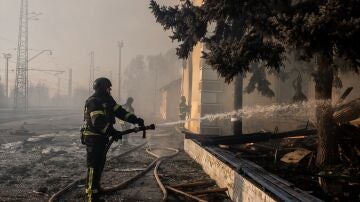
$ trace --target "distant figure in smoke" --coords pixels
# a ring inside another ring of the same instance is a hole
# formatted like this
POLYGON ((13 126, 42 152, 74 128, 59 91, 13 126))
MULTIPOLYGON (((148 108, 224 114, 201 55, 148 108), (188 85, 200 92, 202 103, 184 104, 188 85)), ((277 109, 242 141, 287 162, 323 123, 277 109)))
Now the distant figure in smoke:
POLYGON ((307 98, 302 91, 302 78, 300 73, 298 73, 298 75, 296 79, 294 79, 292 84, 295 91, 295 94, 292 99, 294 103, 295 102, 298 102, 307 101, 307 98))
MULTIPOLYGON (((190 110, 189 111, 189 107, 186 103, 186 99, 185 96, 181 96, 179 107, 179 113, 180 111, 179 116, 181 121, 185 121, 187 116, 188 116, 188 114, 190 110)), ((185 123, 180 123, 180 127, 184 127, 185 123)))
MULTIPOLYGON (((134 114, 134 109, 132 105, 132 104, 134 101, 135 100, 131 97, 128 97, 126 103, 123 105, 122 106, 125 110, 129 112, 134 114)), ((132 126, 133 125, 125 122, 123 124, 123 130, 127 130, 131 128, 132 126)), ((127 135, 123 135, 122 138, 122 143, 126 144, 128 142, 127 135)))
POLYGON ((120 133, 114 129, 113 125, 115 122, 115 117, 130 123, 142 126, 144 125, 144 120, 127 111, 117 104, 110 93, 112 84, 108 78, 99 78, 94 81, 93 86, 95 93, 86 100, 84 114, 84 118, 85 124, 81 130, 81 140, 86 145, 87 157, 87 164, 86 197, 87 201, 104 201, 99 198, 100 181, 106 158, 105 149, 109 141, 109 137, 120 133))

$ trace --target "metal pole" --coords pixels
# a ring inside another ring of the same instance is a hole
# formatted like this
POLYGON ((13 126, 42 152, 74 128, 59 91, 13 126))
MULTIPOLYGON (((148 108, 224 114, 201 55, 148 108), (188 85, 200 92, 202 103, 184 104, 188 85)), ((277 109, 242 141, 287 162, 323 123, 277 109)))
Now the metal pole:
POLYGON ((57 96, 60 97, 60 94, 61 80, 60 76, 63 72, 64 74, 64 71, 60 71, 57 73, 53 75, 56 76, 58 80, 57 87, 57 96))
POLYGON ((29 85, 28 62, 29 64, 28 57, 28 22, 29 18, 28 7, 28 0, 26 0, 26 16, 25 14, 26 19, 25 34, 25 53, 26 57, 25 58, 26 62, 25 63, 25 70, 24 68, 25 74, 25 108, 25 112, 28 112, 28 99, 29 95, 28 88, 29 90, 29 85))
POLYGON ((92 91, 92 87, 94 79, 94 51, 91 51, 90 54, 90 70, 89 85, 89 95, 90 95, 92 91))
MULTIPOLYGON (((28 89, 29 85, 28 72, 28 62, 29 64, 28 56, 28 20, 38 20, 37 16, 41 15, 41 13, 28 12, 28 0, 21 0, 20 10, 19 25, 18 45, 17 50, 16 76, 15 84, 14 107, 16 111, 20 111, 27 112, 28 110, 28 89)), ((32 59, 38 56, 37 54, 35 57, 31 58, 32 59)))
POLYGON ((122 40, 121 42, 118 42, 119 53, 118 64, 118 101, 121 102, 121 65, 122 59, 121 61, 122 57, 121 59, 122 55, 122 49, 124 44, 122 40))
POLYGON ((60 95, 60 78, 58 75, 58 79, 57 90, 57 96, 59 99, 60 95))
POLYGON ((20 12, 19 27, 17 54, 16 76, 15 83, 15 89, 14 104, 15 110, 20 111, 28 111, 28 19, 29 21, 28 12, 28 0, 21 0, 20 12))
POLYGON ((69 72, 69 79, 68 83, 69 81, 68 86, 68 93, 69 99, 72 95, 72 70, 70 67, 69 72))
POLYGON ((154 93, 154 104, 153 108, 155 118, 156 117, 156 113, 157 109, 156 111, 157 103, 157 99, 158 101, 157 96, 157 87, 158 73, 158 69, 159 68, 155 67, 155 75, 154 88, 155 92, 154 93))
POLYGON ((4 54, 4 57, 6 61, 5 62, 5 95, 6 97, 10 96, 8 94, 8 71, 9 59, 11 58, 11 54, 7 53, 9 54, 4 54))

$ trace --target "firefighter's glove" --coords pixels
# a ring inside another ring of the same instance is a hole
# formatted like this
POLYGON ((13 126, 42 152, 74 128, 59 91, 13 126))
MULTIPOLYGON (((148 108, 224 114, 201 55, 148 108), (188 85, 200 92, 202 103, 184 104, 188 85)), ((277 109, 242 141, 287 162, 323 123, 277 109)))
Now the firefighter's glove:
POLYGON ((86 128, 86 127, 84 124, 80 129, 80 133, 81 137, 80 135, 81 142, 84 146, 86 144, 85 141, 85 133, 84 135, 86 128))
POLYGON ((112 134, 112 136, 116 142, 117 141, 120 139, 121 141, 122 137, 122 134, 123 136, 122 132, 115 130, 114 130, 112 134))
POLYGON ((144 126, 144 120, 141 118, 137 118, 136 124, 138 124, 140 126, 144 126))

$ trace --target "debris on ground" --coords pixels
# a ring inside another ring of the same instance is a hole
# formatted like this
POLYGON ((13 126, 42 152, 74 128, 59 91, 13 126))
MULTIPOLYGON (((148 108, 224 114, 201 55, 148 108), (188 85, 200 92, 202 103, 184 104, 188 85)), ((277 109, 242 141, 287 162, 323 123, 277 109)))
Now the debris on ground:
POLYGON ((173 185, 166 186, 167 189, 172 192, 180 196, 188 199, 192 199, 198 201, 209 201, 210 197, 212 197, 208 194, 220 193, 224 193, 229 189, 225 188, 212 188, 215 183, 213 180, 199 180, 201 181, 197 181, 184 183, 173 185))
POLYGON ((360 157, 359 153, 360 143, 360 128, 356 126, 348 124, 336 125, 336 135, 340 137, 338 147, 340 161, 338 165, 324 170, 318 170, 315 165, 315 159, 317 148, 317 136, 308 136, 296 139, 290 138, 285 138, 277 140, 272 140, 264 142, 258 142, 254 144, 249 144, 238 146, 232 146, 231 150, 237 153, 237 157, 248 159, 256 163, 271 172, 293 183, 298 187, 313 194, 318 197, 325 200, 335 199, 351 201, 355 201, 360 200, 359 189, 360 191, 360 157), (325 193, 321 188, 319 182, 319 178, 327 179, 331 179, 333 183, 337 184, 337 187, 341 187, 341 191, 325 193), (280 161, 276 160, 281 157, 280 161))
POLYGON ((280 159, 282 162, 289 163, 298 163, 308 155, 311 154, 311 151, 303 148, 299 149, 298 149, 292 152, 290 152, 286 154, 280 159))

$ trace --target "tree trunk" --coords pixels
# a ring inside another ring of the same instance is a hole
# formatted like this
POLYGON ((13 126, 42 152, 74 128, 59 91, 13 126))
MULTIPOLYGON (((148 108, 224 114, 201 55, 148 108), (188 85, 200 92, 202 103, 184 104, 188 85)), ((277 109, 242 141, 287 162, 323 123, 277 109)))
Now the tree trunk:
POLYGON ((316 114, 318 137, 318 146, 316 160, 316 166, 320 168, 324 168, 325 166, 334 164, 337 160, 337 139, 333 130, 334 126, 333 121, 333 110, 331 104, 332 93, 333 71, 332 67, 330 67, 330 59, 324 55, 320 55, 317 60, 318 66, 315 75, 315 96, 317 104, 316 107, 316 114))
MULTIPOLYGON (((234 109, 237 110, 242 109, 243 101, 243 76, 241 75, 237 75, 234 81, 234 109)), ((235 119, 234 117, 232 121, 233 125, 233 134, 236 135, 241 135, 242 133, 242 118, 240 117, 236 117, 235 119)))

